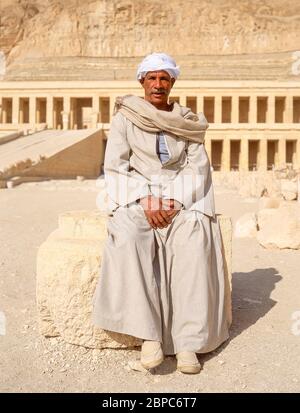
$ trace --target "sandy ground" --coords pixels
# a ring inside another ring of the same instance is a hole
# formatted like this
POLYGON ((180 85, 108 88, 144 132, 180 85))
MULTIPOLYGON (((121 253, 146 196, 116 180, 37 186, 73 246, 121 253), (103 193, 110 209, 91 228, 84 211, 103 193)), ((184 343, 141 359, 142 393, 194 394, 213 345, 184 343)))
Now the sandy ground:
MULTIPOLYGON (((163 364, 151 372, 132 371, 128 365, 139 358, 139 350, 91 350, 67 344, 58 338, 46 339, 39 335, 35 302, 35 266, 38 247, 57 226, 58 213, 79 209, 94 210, 97 191, 94 181, 50 181, 37 183, 24 184, 12 189, 0 190, 0 311, 6 316, 6 335, 0 328, 0 392, 298 392, 300 388, 300 334, 300 317, 293 321, 291 316, 300 309, 300 251, 288 250, 266 250, 253 239, 233 239, 233 322, 230 339, 215 352, 199 356, 203 369, 199 375, 184 375, 176 370, 175 357, 167 357, 163 364)), ((215 187, 216 205, 217 212, 231 215, 234 224, 237 218, 246 212, 257 211, 257 199, 241 199, 236 192, 215 187)))

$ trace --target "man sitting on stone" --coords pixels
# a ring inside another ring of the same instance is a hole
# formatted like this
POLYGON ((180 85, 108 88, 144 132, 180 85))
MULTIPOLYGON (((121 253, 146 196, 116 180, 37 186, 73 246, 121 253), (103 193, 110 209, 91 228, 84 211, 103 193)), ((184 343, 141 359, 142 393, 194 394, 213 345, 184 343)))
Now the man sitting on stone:
POLYGON ((205 132, 208 125, 203 113, 195 114, 189 109, 175 102, 170 104, 168 99, 171 90, 179 74, 179 68, 171 57, 163 53, 153 53, 145 58, 138 67, 137 77, 144 89, 144 98, 128 95, 117 99, 106 150, 104 168, 110 215, 107 225, 108 237, 104 246, 100 276, 94 297, 93 320, 96 325, 104 329, 142 338, 141 364, 148 369, 158 366, 166 355, 176 354, 178 370, 184 373, 198 373, 201 368, 196 353, 211 352, 228 338, 228 322, 225 315, 224 298, 224 271, 222 257, 220 228, 214 212, 214 197, 209 160, 204 145, 205 132))

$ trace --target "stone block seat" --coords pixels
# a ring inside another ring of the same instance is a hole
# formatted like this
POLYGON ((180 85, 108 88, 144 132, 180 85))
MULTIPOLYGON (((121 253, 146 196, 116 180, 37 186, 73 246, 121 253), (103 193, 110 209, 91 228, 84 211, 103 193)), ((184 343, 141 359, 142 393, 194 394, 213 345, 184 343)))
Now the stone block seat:
MULTIPOLYGON (((101 262, 103 246, 107 235, 106 223, 107 215, 100 210, 93 211, 70 211, 59 215, 58 229, 52 232, 38 250, 37 257, 37 303, 40 332, 47 337, 61 336, 65 342, 91 348, 130 348, 141 345, 142 340, 131 336, 105 331, 93 325, 91 321, 92 303, 93 294, 96 287, 101 262)), ((217 215, 221 230, 223 247, 223 254, 225 266, 226 306, 228 320, 231 324, 231 250, 232 224, 230 218, 222 215, 217 215)))

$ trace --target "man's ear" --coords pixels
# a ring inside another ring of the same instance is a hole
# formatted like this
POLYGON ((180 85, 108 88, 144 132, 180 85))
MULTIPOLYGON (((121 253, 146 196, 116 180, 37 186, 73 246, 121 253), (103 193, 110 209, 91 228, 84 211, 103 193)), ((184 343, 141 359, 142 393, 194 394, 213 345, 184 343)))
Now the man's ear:
POLYGON ((175 78, 171 78, 171 82, 172 88, 176 80, 175 78))
POLYGON ((144 79, 146 78, 143 78, 139 79, 139 81, 141 84, 142 86, 144 83, 144 79))

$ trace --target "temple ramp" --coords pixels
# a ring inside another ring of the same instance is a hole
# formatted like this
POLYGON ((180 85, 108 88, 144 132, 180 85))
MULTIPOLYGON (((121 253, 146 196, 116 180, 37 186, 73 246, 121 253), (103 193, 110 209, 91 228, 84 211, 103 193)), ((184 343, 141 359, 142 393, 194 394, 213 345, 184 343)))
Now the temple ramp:
POLYGON ((75 178, 79 175, 88 178, 97 178, 100 174, 100 170, 103 157, 103 149, 102 130, 96 129, 83 129, 81 130, 46 130, 25 136, 19 138, 1 145, 0 156, 0 181, 7 181, 15 177, 49 178, 62 179, 75 178))

